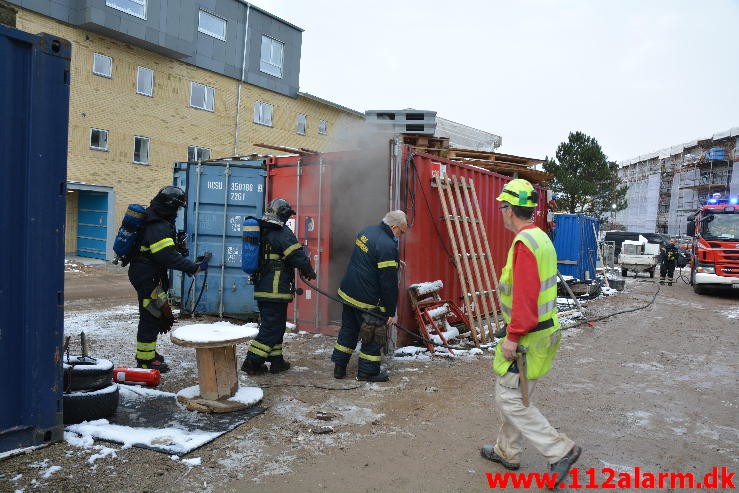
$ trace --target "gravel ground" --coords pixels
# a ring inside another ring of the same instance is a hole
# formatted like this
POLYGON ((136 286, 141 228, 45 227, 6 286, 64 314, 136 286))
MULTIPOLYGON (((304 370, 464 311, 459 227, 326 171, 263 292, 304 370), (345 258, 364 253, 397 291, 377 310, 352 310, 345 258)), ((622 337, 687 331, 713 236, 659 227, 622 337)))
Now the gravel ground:
MULTIPOLYGON (((79 447, 69 440, 0 460, 0 491, 190 492, 255 491, 274 492, 489 491, 486 473, 503 470, 478 456, 480 445, 493 441, 500 423, 492 402, 493 382, 490 351, 448 357, 424 355, 385 359, 392 381, 380 385, 333 379, 329 357, 335 338, 313 334, 288 334, 284 351, 295 367, 285 374, 254 377, 241 376, 241 385, 262 386, 266 412, 178 460, 154 451, 105 442, 79 447)), ((586 302, 586 315, 593 320, 620 311, 647 307, 566 330, 554 370, 542 380, 533 399, 552 423, 585 448, 578 465, 584 485, 589 467, 598 483, 607 481, 609 467, 617 475, 636 471, 704 473, 722 465, 735 472, 739 458, 738 389, 735 327, 739 318, 739 292, 699 296, 683 283, 661 288, 651 278, 629 278, 623 293, 586 302)), ((133 291, 122 268, 100 264, 66 269, 65 332, 74 336, 85 327, 93 356, 110 359, 116 364, 132 364, 136 322, 133 291)), ((174 392, 197 383, 193 350, 173 345, 165 336, 159 345, 173 367, 164 377, 159 390, 174 392)), ((535 449, 528 444, 523 453, 521 472, 544 472, 547 465, 535 449)), ((245 356, 246 344, 237 348, 239 361, 245 356)), ((350 375, 357 370, 355 358, 349 366, 350 375)))

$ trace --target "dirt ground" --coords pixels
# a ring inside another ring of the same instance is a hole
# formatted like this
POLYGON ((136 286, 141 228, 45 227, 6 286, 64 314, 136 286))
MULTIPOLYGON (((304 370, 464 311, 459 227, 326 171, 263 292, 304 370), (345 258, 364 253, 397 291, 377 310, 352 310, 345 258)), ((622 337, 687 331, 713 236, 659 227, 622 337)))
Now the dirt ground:
MULTIPOLYGON (((78 448, 65 441, 0 461, 0 491, 191 492, 470 492, 490 490, 485 473, 504 469, 479 457, 480 446, 494 440, 500 423, 493 404, 494 380, 491 368, 491 352, 454 358, 385 358, 392 381, 379 385, 332 379, 329 357, 335 339, 323 335, 289 334, 284 351, 295 367, 284 374, 241 378, 241 384, 263 386, 265 413, 185 456, 200 459, 200 465, 190 465, 157 452, 103 443, 116 452, 99 458, 99 448, 78 448), (330 422, 315 418, 319 412, 335 416, 330 422), (334 431, 320 435, 313 431, 328 425, 334 431), (61 467, 49 475, 51 466, 61 467)), ((585 449, 577 466, 586 480, 585 470, 594 468, 597 482, 607 479, 601 469, 612 468, 617 474, 635 471, 705 473, 723 465, 736 473, 739 460, 739 397, 736 326, 739 319, 739 290, 701 297, 681 281, 672 287, 658 286, 654 279, 629 277, 623 293, 586 302, 586 316, 591 319, 647 305, 659 289, 654 303, 645 308, 566 330, 555 368, 539 383, 533 400, 551 422, 585 449)), ((75 323, 102 312, 107 313, 98 332, 89 333, 93 355, 113 360, 117 364, 132 364, 136 319, 133 291, 122 268, 101 264, 66 272, 66 333, 76 334, 75 323)), ((159 345, 174 369, 164 376, 160 390, 175 391, 196 383, 194 353, 171 344, 166 336, 159 345)), ((521 472, 545 472, 546 464, 542 456, 528 443, 522 457, 521 472)), ((239 361, 245 356, 246 346, 238 348, 239 361)), ((354 357, 348 372, 357 371, 354 357)))

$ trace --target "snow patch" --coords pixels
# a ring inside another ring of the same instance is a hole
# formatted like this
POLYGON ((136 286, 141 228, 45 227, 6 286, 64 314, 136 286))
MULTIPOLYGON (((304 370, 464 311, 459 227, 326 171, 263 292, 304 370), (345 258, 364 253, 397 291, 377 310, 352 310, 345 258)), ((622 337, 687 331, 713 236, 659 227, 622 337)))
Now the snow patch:
POLYGON ((237 325, 227 321, 219 321, 209 324, 193 324, 176 328, 172 331, 171 336, 180 340, 193 343, 221 342, 225 342, 247 337, 254 337, 259 333, 258 324, 254 323, 249 323, 242 325, 237 325))

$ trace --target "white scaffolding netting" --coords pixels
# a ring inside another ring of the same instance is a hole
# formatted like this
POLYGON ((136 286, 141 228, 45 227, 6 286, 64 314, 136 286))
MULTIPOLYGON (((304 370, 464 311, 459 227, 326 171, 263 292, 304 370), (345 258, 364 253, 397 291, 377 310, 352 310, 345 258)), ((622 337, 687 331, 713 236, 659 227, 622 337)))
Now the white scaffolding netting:
POLYGON ((627 208, 617 213, 616 222, 624 226, 626 230, 640 232, 655 232, 656 228, 660 183, 661 179, 659 173, 648 175, 647 179, 637 181, 630 183, 626 197, 628 203, 627 208))

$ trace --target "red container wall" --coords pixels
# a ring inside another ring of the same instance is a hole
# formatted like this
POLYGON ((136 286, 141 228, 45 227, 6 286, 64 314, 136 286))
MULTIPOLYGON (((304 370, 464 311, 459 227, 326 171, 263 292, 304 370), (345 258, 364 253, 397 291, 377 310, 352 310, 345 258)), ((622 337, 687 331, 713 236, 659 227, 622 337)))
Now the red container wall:
MULTIPOLYGON (((407 265, 401 273, 399 309, 399 323, 405 327, 413 328, 417 325, 411 311, 406 288, 415 283, 441 280, 444 285, 440 295, 462 306, 462 293, 459 283, 459 277, 455 267, 446 223, 442 219, 443 214, 437 188, 432 185, 432 177, 440 168, 444 168, 448 177, 463 177, 474 184, 496 272, 499 276, 506 259, 514 234, 505 229, 496 199, 503 187, 512 178, 473 166, 425 154, 415 154, 409 166, 405 166, 401 173, 400 208, 406 211, 411 226, 400 242, 400 255, 407 265)), ((546 193, 540 188, 539 201, 535 217, 537 226, 544 228, 547 214, 546 193)), ((407 148, 405 148, 403 162, 407 162, 407 148)))
MULTIPOLYGON (((318 276, 312 283, 321 289, 325 289, 329 278, 330 256, 330 175, 328 167, 322 166, 320 157, 283 156, 285 157, 270 157, 267 162, 268 166, 267 202, 279 197, 286 198, 296 211, 296 215, 288 223, 311 260, 318 276)), ((298 278, 295 286, 303 289, 303 294, 296 295, 288 310, 288 318, 298 325, 298 329, 316 332, 329 323, 329 304, 298 278)))

